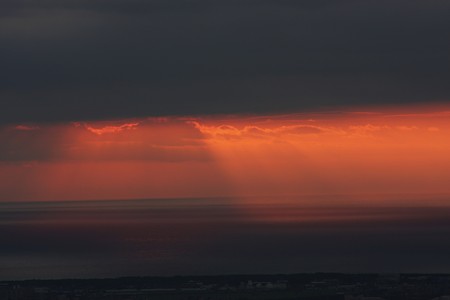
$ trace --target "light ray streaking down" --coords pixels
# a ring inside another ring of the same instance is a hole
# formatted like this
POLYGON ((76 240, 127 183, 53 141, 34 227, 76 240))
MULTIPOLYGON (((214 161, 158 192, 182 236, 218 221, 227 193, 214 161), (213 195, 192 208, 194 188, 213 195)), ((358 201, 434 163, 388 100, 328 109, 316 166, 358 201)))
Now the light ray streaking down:
POLYGON ((405 194, 449 193, 450 169, 450 112, 443 108, 413 111, 391 110, 352 111, 315 114, 311 113, 267 116, 217 116, 153 118, 106 122, 83 122, 63 124, 17 124, 1 128, 0 165, 0 177, 1 201, 32 200, 69 200, 189 197, 304 195, 405 194))

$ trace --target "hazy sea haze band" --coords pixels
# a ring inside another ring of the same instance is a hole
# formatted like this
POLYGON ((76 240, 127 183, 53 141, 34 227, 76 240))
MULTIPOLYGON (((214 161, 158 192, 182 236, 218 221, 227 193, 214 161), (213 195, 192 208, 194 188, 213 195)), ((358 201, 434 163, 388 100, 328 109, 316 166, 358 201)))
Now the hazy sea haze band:
MULTIPOLYGON (((416 196, 411 205, 395 204, 395 197, 388 200, 358 201, 357 197, 311 197, 307 199, 299 197, 154 199, 143 200, 6 203, 0 203, 0 280, 43 278, 86 278, 154 275, 203 275, 249 273, 342 272, 450 272, 450 241, 445 238, 450 232, 450 206, 445 203, 446 195, 416 196)), ((396 195, 401 200, 413 197, 396 195)))

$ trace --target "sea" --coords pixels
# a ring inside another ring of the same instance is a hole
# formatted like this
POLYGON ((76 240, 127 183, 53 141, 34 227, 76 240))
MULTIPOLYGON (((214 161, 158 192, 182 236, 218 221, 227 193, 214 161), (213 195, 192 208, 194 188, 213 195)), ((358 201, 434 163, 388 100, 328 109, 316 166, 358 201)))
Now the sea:
POLYGON ((45 202, 0 202, 0 280, 79 278, 106 278, 128 276, 152 276, 284 273, 333 272, 370 273, 450 273, 450 197, 443 195, 392 195, 380 197, 359 195, 346 196, 340 195, 305 196, 196 198, 45 202))

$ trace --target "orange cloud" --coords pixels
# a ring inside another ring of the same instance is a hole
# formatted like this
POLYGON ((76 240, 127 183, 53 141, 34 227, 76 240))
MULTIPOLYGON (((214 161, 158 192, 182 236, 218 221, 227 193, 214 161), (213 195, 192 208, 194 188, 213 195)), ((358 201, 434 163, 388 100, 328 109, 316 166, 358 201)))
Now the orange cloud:
POLYGON ((120 132, 127 130, 131 130, 136 128, 139 124, 138 122, 134 123, 126 123, 121 125, 113 126, 110 125, 99 128, 95 128, 86 124, 85 123, 85 128, 91 132, 96 134, 99 135, 108 134, 112 134, 120 132))
POLYGON ((306 124, 286 125, 267 127, 259 125, 249 125, 240 127, 233 125, 208 125, 202 124, 198 121, 189 122, 203 134, 210 137, 230 139, 237 138, 241 139, 250 138, 278 137, 285 134, 297 135, 318 134, 329 132, 335 132, 335 128, 329 128, 306 124))
POLYGON ((450 122, 446 113, 437 112, 395 114, 382 112, 364 113, 341 112, 333 114, 300 114, 278 116, 218 119, 200 119, 190 124, 203 133, 214 156, 233 182, 238 194, 247 195, 312 194, 393 193, 418 192, 422 193, 435 192, 450 192, 444 178, 450 179, 450 159, 446 153, 450 153, 450 122))
POLYGON ((30 131, 39 130, 40 128, 41 127, 37 126, 21 125, 18 125, 14 127, 16 130, 23 131, 30 131))
POLYGON ((325 194, 426 193, 432 192, 449 193, 450 169, 450 121, 446 112, 404 113, 375 111, 367 113, 342 112, 322 114, 300 114, 265 116, 221 116, 149 118, 121 122, 99 122, 47 125, 41 125, 39 130, 15 130, 10 127, 0 128, 0 191, 3 198, 22 199, 39 195, 39 199, 55 199, 66 196, 83 199, 101 199, 120 195, 121 198, 134 197, 177 197, 216 196, 325 194))

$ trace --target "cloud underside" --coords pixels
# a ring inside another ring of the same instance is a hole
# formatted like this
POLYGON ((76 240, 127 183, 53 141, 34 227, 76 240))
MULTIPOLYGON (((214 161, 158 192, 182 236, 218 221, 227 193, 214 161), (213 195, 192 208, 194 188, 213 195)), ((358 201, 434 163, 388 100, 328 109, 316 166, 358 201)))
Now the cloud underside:
POLYGON ((260 195, 381 193, 449 193, 448 182, 450 175, 449 111, 414 113, 398 113, 356 112, 328 114, 307 114, 260 116, 236 116, 142 118, 110 122, 79 122, 52 124, 19 124, 0 127, 0 179, 1 201, 34 200, 126 199, 156 197, 196 197, 260 195))
POLYGON ((253 0, 233 1, 180 0, 86 1, 82 0, 46 1, 6 0, 0 2, 0 56, 2 71, 0 75, 1 123, 68 121, 139 117, 146 116, 236 113, 273 113, 323 109, 327 107, 439 101, 450 101, 448 56, 450 45, 448 37, 450 2, 441 0, 431 1, 330 1, 253 0))
POLYGON ((189 161, 206 162, 219 159, 215 152, 246 152, 260 155, 271 149, 274 159, 282 157, 288 150, 290 157, 307 153, 315 155, 317 151, 330 156, 337 149, 347 154, 356 151, 382 153, 396 153, 397 148, 410 148, 409 152, 424 148, 447 149, 447 134, 449 130, 448 111, 439 112, 416 114, 354 113, 282 115, 250 117, 238 116, 199 118, 147 118, 110 122, 80 122, 53 124, 4 126, 0 128, 0 161, 5 163, 26 162, 73 162, 138 161, 171 162, 176 163, 189 161))

